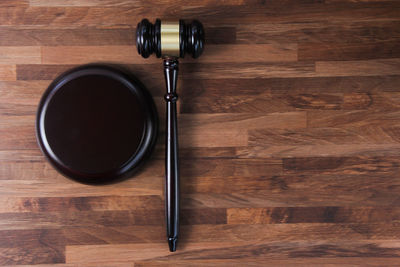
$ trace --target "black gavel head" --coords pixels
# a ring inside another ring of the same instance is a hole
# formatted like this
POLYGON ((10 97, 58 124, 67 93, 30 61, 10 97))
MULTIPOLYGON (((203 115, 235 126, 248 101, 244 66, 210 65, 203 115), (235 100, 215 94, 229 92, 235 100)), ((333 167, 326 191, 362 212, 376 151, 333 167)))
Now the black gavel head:
POLYGON ((163 57, 184 57, 186 53, 190 54, 193 58, 197 58, 202 54, 204 45, 204 31, 203 26, 199 21, 195 20, 188 24, 185 24, 183 20, 179 20, 179 22, 163 22, 159 19, 153 24, 146 19, 144 19, 137 25, 136 34, 136 42, 138 53, 145 58, 149 57, 154 52, 158 58, 163 57))

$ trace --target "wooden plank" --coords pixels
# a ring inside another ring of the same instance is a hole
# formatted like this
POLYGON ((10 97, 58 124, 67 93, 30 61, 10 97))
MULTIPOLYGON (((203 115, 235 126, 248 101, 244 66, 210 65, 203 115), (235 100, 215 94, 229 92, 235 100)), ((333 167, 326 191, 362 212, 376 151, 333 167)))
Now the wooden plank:
POLYGON ((232 208, 227 210, 227 216, 228 224, 264 224, 287 223, 389 223, 397 221, 400 214, 400 209, 396 208, 388 207, 370 208, 372 207, 349 208, 339 207, 287 207, 283 208, 277 207, 272 208, 232 208))
MULTIPOLYGON (((194 127, 197 129, 185 129, 186 127, 185 123, 180 122, 178 128, 179 126, 179 137, 180 147, 184 148, 203 147, 217 148, 218 147, 227 147, 246 146, 248 142, 248 137, 246 129, 239 129, 235 128, 222 131, 204 127, 198 126, 200 127, 194 127)), ((164 132, 161 133, 164 135, 164 132)))
POLYGON ((154 63, 158 60, 154 58, 148 60, 144 60, 138 55, 134 46, 130 45, 130 46, 67 46, 42 47, 42 60, 44 64, 83 64, 107 62, 110 63, 122 63, 126 64, 139 63, 154 63))
POLYGON ((400 60, 396 58, 394 59, 382 59, 359 61, 320 61, 316 62, 316 71, 317 75, 322 76, 365 76, 388 75, 398 75, 400 72, 400 60))
MULTIPOLYGON (((263 224, 243 225, 239 224, 229 225, 225 224, 217 225, 186 225, 182 226, 182 235, 181 244, 182 248, 208 242, 223 246, 229 244, 233 246, 253 243, 272 242, 293 243, 305 241, 303 236, 308 236, 308 240, 313 240, 313 242, 354 242, 358 240, 362 242, 374 242, 396 240, 399 233, 398 225, 396 223, 386 224, 379 224, 375 223, 367 224, 348 223, 350 224, 309 223, 299 223, 295 224, 263 224)), ((124 244, 123 247, 133 245, 137 247, 144 245, 143 250, 147 245, 156 244, 163 244, 165 240, 164 229, 162 226, 139 226, 118 227, 78 228, 66 228, 61 231, 66 238, 67 250, 67 264, 68 262, 68 252, 69 248, 80 247, 84 250, 94 248, 90 245, 102 244, 106 246, 112 247, 119 244, 124 244)), ((13 230, 16 232, 25 230, 13 230)), ((185 253, 186 249, 180 252, 185 253)), ((164 245, 163 249, 167 250, 164 245)))
MULTIPOLYGON (((215 63, 211 64, 201 63, 190 63, 182 64, 181 78, 186 79, 235 79, 239 78, 244 79, 285 78, 308 77, 314 77, 319 76, 323 77, 336 76, 370 76, 399 75, 398 59, 381 59, 383 60, 332 62, 297 62, 259 63, 255 62, 251 63, 245 63, 238 65, 233 64, 228 70, 225 63, 215 63), (316 73, 315 71, 315 64, 319 65, 316 73)), ((33 65, 25 64, 17 66, 17 73, 18 80, 49 80, 53 79, 59 74, 77 65, 33 65)), ((160 75, 162 74, 160 62, 152 64, 132 65, 124 65, 144 82, 150 79, 149 73, 152 73, 156 69, 160 69, 160 75)))
POLYGON ((240 78, 245 79, 272 78, 276 78, 313 77, 317 75, 324 76, 328 76, 326 75, 315 74, 315 62, 275 62, 273 63, 253 63, 233 64, 228 68, 226 68, 226 64, 222 63, 208 64, 196 64, 194 68, 190 66, 183 68, 182 75, 183 78, 187 78, 191 77, 197 79, 225 79, 240 78))
POLYGON ((285 250, 279 242, 254 245, 234 245, 214 243, 196 244, 186 244, 187 252, 170 254, 167 252, 163 252, 162 247, 158 245, 152 248, 148 245, 141 246, 136 244, 128 245, 109 245, 87 246, 67 246, 66 259, 67 263, 73 263, 90 262, 94 263, 104 261, 109 261, 116 256, 117 251, 121 251, 126 257, 120 258, 120 261, 130 261, 151 259, 157 255, 161 255, 160 258, 166 260, 176 260, 183 259, 188 260, 192 259, 196 260, 203 259, 218 259, 228 251, 232 251, 232 255, 236 258, 241 258, 278 259, 290 255, 301 258, 317 250, 320 251, 320 257, 360 257, 366 254, 369 254, 374 257, 393 257, 397 258, 399 251, 394 242, 383 242, 365 247, 365 243, 349 242, 340 250, 340 245, 333 243, 325 243, 321 242, 315 243, 309 243, 305 242, 297 243, 291 243, 285 250), (379 253, 373 249, 383 246, 379 253), (268 255, 259 251, 270 251, 268 255))
POLYGON ((49 85, 50 81, 4 81, 0 83, 0 92, 1 96, 2 96, 0 100, 3 105, 7 103, 11 104, 15 104, 38 105, 40 98, 42 94, 49 85))
POLYGON ((370 205, 374 206, 378 203, 388 203, 388 205, 397 205, 397 197, 398 191, 395 187, 399 182, 396 176, 396 172, 392 173, 363 174, 365 175, 356 174, 330 173, 320 174, 311 172, 302 174, 282 174, 278 172, 271 176, 270 175, 253 177, 244 183, 240 178, 222 179, 223 178, 215 179, 200 178, 197 182, 186 183, 183 185, 187 193, 201 193, 228 194, 228 196, 220 197, 230 199, 229 193, 237 197, 244 196, 249 197, 263 207, 276 206, 325 206, 349 205, 351 206, 370 205), (384 184, 392 184, 392 187, 384 184), (353 189, 357 186, 357 190, 353 189))
POLYGON ((180 121, 181 132, 188 131, 207 129, 211 128, 216 130, 235 129, 239 130, 244 129, 263 129, 265 128, 270 129, 274 128, 279 129, 287 129, 306 128, 306 113, 300 111, 298 112, 293 112, 273 113, 264 115, 259 113, 251 114, 253 113, 230 114, 226 113, 216 114, 181 114, 180 121))
MULTIPOLYGON (((287 266, 308 266, 333 265, 331 266, 339 265, 345 267, 350 267, 359 265, 376 266, 388 266, 393 267, 398 265, 399 259, 389 257, 375 258, 369 257, 367 264, 365 258, 361 257, 334 257, 330 258, 307 258, 277 259, 258 259, 246 258, 245 262, 246 266, 257 267, 263 265, 280 266, 278 265, 287 266)), ((228 266, 226 265, 235 266, 243 265, 243 260, 239 259, 215 259, 209 260, 190 260, 190 263, 200 267, 228 266)), ((187 260, 145 260, 141 261, 135 261, 135 267, 142 267, 169 266, 172 264, 178 267, 187 266, 188 262, 187 260)))
POLYGON ((60 45, 67 46, 83 46, 87 45, 98 46, 111 45, 126 46, 131 45, 133 50, 135 43, 134 38, 134 29, 125 29, 121 28, 107 29, 98 29, 94 27, 82 29, 43 29, 24 27, 19 28, 15 27, 0 27, 0 46, 56 46, 60 45))
POLYGON ((53 175, 52 182, 46 182, 42 180, 37 181, 33 180, 4 180, 0 181, 3 186, 8 188, 8 190, 2 190, 1 193, 4 196, 15 197, 13 196, 29 197, 27 196, 39 197, 43 196, 52 197, 60 196, 63 197, 86 196, 90 196, 113 195, 117 194, 123 196, 136 195, 134 196, 163 195, 163 179, 150 177, 144 178, 131 179, 112 187, 110 186, 96 187, 78 184, 58 175, 53 175))
POLYGON ((397 41, 368 43, 326 43, 322 44, 318 43, 300 43, 299 46, 298 56, 299 60, 327 61, 330 60, 356 60, 379 59, 400 57, 400 40, 397 41))
POLYGON ((5 0, 0 2, 0 7, 21 7, 28 6, 29 4, 29 0, 5 0))
POLYGON ((2 96, 0 99, 0 115, 14 116, 29 115, 35 115, 37 110, 37 106, 39 102, 41 95, 47 87, 49 82, 45 81, 44 82, 40 81, 28 82, 10 81, 12 82, 0 82, 0 95, 2 96))
POLYGON ((14 213, 29 212, 33 213, 40 212, 44 213, 47 212, 68 212, 91 211, 106 211, 110 210, 117 211, 127 211, 144 210, 148 207, 153 207, 153 209, 162 209, 163 205, 163 200, 160 196, 154 195, 155 196, 150 195, 148 196, 106 196, 84 197, 35 197, 27 197, 23 198, 13 197, 8 197, 0 198, 0 203, 2 203, 0 210, 0 213, 14 213))
MULTIPOLYGON (((54 266, 55 267, 73 267, 77 265, 73 264, 68 264, 63 263, 59 264, 35 264, 35 267, 50 267, 54 266)), ((119 263, 114 262, 113 261, 112 266, 119 267, 132 267, 133 265, 133 263, 127 262, 123 263, 125 262, 119 263)), ((96 264, 97 267, 108 267, 110 263, 99 263, 101 264, 96 264)), ((93 264, 87 263, 89 264, 79 264, 79 266, 84 267, 93 267, 93 264)), ((28 267, 33 265, 14 265, 12 266, 23 267, 28 267)))
POLYGON ((15 81, 16 79, 16 66, 14 65, 0 65, 0 81, 15 81))
MULTIPOLYGON (((53 1, 49 0, 29 0, 29 6, 41 6, 48 7, 53 6, 57 7, 78 6, 103 6, 107 7, 107 6, 111 7, 120 6, 129 7, 136 6, 140 3, 141 4, 148 5, 150 6, 156 4, 167 4, 170 2, 166 0, 158 1, 148 1, 141 3, 137 1, 123 0, 124 1, 116 0, 57 0, 53 1)), ((191 1, 192 5, 201 6, 208 6, 231 5, 241 5, 246 1, 240 0, 221 1, 215 0, 197 0, 192 2, 191 1)), ((176 4, 186 4, 186 1, 177 1, 176 4)))
POLYGON ((42 230, 21 230, 15 231, 11 230, 7 231, 1 231, 0 244, 0 265, 10 265, 27 264, 31 265, 36 264, 65 263, 65 248, 64 244, 65 240, 61 232, 58 230, 40 229, 42 230))
POLYGON ((148 226, 140 225, 136 225, 132 226, 106 227, 71 227, 62 229, 62 232, 66 239, 66 244, 74 246, 81 245, 117 244, 142 244, 163 243, 165 240, 165 228, 160 225, 146 225, 148 226))
MULTIPOLYGON (((396 108, 398 93, 383 93, 376 90, 377 86, 381 89, 391 90, 397 81, 396 76, 388 76, 383 78, 359 80, 343 78, 338 80, 327 78, 297 78, 285 80, 279 79, 246 80, 220 80, 209 81, 199 80, 195 81, 183 80, 181 98, 178 103, 181 107, 180 111, 184 113, 210 113, 267 112, 292 111, 296 109, 364 109, 372 105, 380 106, 384 101, 386 106, 390 105, 396 108), (218 87, 231 82, 233 87, 228 90, 222 90, 218 87), (353 87, 358 87, 360 92, 346 93, 353 87), (218 94, 220 98, 213 98, 214 94, 218 94), (288 94, 287 88, 290 88, 290 94, 288 94), (322 83, 326 81, 326 87, 322 83)), ((2 109, 11 115, 23 114, 28 115, 36 112, 36 106, 43 91, 49 86, 50 81, 18 81, 16 82, 0 82, 0 92, 4 98, 0 99, 2 105, 2 109), (22 113, 19 105, 26 105, 26 112, 22 113)), ((165 90, 161 81, 148 87, 160 106, 158 110, 164 113, 164 100, 157 98, 163 95, 165 90)))
MULTIPOLYGON (((295 173, 283 174, 278 170, 279 165, 266 165, 264 168, 269 170, 263 175, 242 179, 236 177, 228 178, 216 177, 210 178, 206 177, 186 176, 186 180, 182 183, 187 203, 183 205, 188 208, 195 207, 217 207, 228 208, 237 206, 242 207, 248 207, 253 205, 257 207, 316 206, 364 206, 398 205, 397 197, 399 193, 397 188, 398 180, 394 173, 387 173, 379 172, 361 176, 357 174, 325 173, 321 174, 310 172, 297 175, 295 173), (353 188, 357 186, 357 192, 353 188)), ((1 193, 4 198, 16 197, 20 198, 37 197, 71 197, 108 196, 116 195, 123 196, 143 196, 162 195, 163 178, 135 177, 125 182, 120 186, 101 188, 75 184, 63 177, 53 176, 52 181, 44 178, 36 182, 23 180, 1 180, 0 182, 3 187, 7 186, 8 190, 2 190, 1 193), (65 184, 61 189, 58 184, 65 184), (144 185, 144 181, 150 185, 144 185), (28 189, 30 193, 23 191, 28 189)))
POLYGON ((318 242, 303 242, 289 243, 287 247, 283 248, 281 243, 277 242, 265 243, 247 246, 247 244, 232 246, 228 246, 221 248, 213 248, 200 250, 198 254, 194 252, 188 252, 180 254, 174 254, 160 257, 160 259, 169 260, 186 260, 193 259, 197 260, 204 259, 219 259, 228 251, 232 251, 233 258, 252 259, 264 259, 299 258, 303 258, 311 253, 316 253, 318 250, 320 258, 343 257, 360 257, 366 254, 372 254, 371 257, 397 257, 398 249, 395 242, 383 241, 375 244, 364 242, 346 242, 341 247, 338 243, 318 242), (379 252, 374 249, 380 248, 383 249, 379 252), (268 251, 268 253, 261 253, 264 251, 268 251))
POLYGON ((291 130, 270 130, 266 129, 258 130, 251 130, 249 133, 249 144, 253 146, 263 147, 272 146, 286 146, 295 145, 300 146, 315 145, 313 146, 322 145, 331 145, 335 144, 339 145, 344 144, 350 145, 355 144, 362 144, 366 145, 373 144, 391 144, 395 145, 399 143, 399 140, 395 130, 392 127, 392 131, 388 128, 375 128, 375 131, 368 132, 362 127, 320 127, 316 128, 309 128, 295 131, 291 130), (377 137, 376 132, 378 131, 381 133, 387 133, 383 136, 377 137))
POLYGON ((287 172, 292 172, 303 171, 304 173, 313 172, 317 172, 321 174, 327 173, 332 174, 357 174, 364 175, 380 173, 381 174, 390 174, 398 172, 400 166, 398 157, 372 157, 360 156, 358 157, 323 157, 285 158, 283 160, 283 169, 287 172))
MULTIPOLYGON (((182 102, 187 102, 192 99, 196 100, 196 97, 208 97, 219 96, 213 98, 217 102, 220 98, 231 97, 240 97, 245 101, 249 98, 262 97, 266 100, 270 97, 286 95, 290 97, 293 95, 309 94, 317 96, 321 95, 342 93, 346 95, 361 93, 368 93, 372 95, 376 95, 383 92, 397 92, 400 76, 394 75, 388 76, 369 76, 359 77, 355 76, 343 77, 311 77, 289 78, 275 78, 241 79, 234 78, 222 79, 181 79, 181 84, 177 87, 182 90, 180 94, 182 102)), ((155 85, 153 81, 148 87, 154 95, 164 95, 164 84, 155 85)))
POLYGON ((0 47, 0 63, 3 64, 36 64, 41 63, 41 51, 40 47, 35 47, 25 46, 23 47, 0 47))
POLYGON ((0 144, 0 149, 14 149, 33 148, 37 147, 35 133, 34 116, 30 115, 25 116, 1 116, 0 125, 0 133, 2 137, 0 144), (19 135, 14 134, 17 132, 19 135), (21 138, 22 135, 25 138, 21 138))
MULTIPOLYGON (((183 234, 188 227, 192 230, 189 234, 182 235, 182 243, 188 242, 188 244, 198 242, 229 242, 242 244, 247 241, 254 242, 271 242, 275 241, 284 242, 297 241, 304 240, 304 236, 308 236, 309 240, 332 242, 340 240, 344 242, 358 240, 395 240, 399 234, 398 226, 396 223, 388 224, 322 224, 315 223, 311 224, 304 224, 281 224, 259 225, 195 225, 183 227, 182 232, 183 234)), ((68 261, 68 246, 67 248, 67 263, 68 261)))
POLYGON ((261 23, 265 22, 265 15, 268 11, 268 20, 274 22, 295 22, 301 20, 306 22, 315 21, 359 21, 368 20, 372 21, 393 20, 398 18, 398 12, 399 6, 397 2, 362 3, 330 4, 319 3, 312 5, 305 1, 281 1, 279 2, 273 2, 268 5, 261 3, 254 5, 244 5, 224 6, 210 12, 210 7, 189 6, 183 5, 181 3, 161 5, 155 10, 153 5, 147 6, 140 6, 136 8, 116 7, 32 7, 25 8, 23 7, 1 8, 0 12, 0 25, 60 25, 81 26, 92 26, 97 25, 102 26, 125 25, 130 25, 135 26, 137 22, 131 19, 138 15, 151 14, 154 18, 159 17, 165 17, 189 19, 196 17, 200 18, 211 23, 221 23, 228 24, 237 23, 237 17, 241 18, 242 23, 261 23), (284 9, 286 4, 290 4, 291 9, 284 9))
MULTIPOLYGON (((138 244, 116 245, 107 245, 85 246, 67 246, 66 253, 66 262, 75 264, 86 263, 94 263, 112 261, 127 262, 127 261, 131 262, 135 260, 142 260, 152 258, 156 255, 163 256, 170 254, 168 250, 166 250, 162 243, 155 243, 151 244, 138 244), (117 255, 124 255, 118 259, 117 255), (109 253, 104 253, 106 249, 109 253)), ((214 244, 206 243, 204 244, 189 244, 184 247, 189 250, 197 250, 201 249, 222 247, 222 244, 214 244)))
POLYGON ((12 162, 14 163, 19 161, 32 162, 42 161, 44 160, 44 156, 39 149, 35 149, 33 150, 22 150, 24 151, 18 150, 0 150, 0 162, 2 162, 6 164, 6 162, 12 162))
MULTIPOLYGON (((372 189, 368 190, 365 180, 357 179, 357 181, 362 183, 363 188, 359 192, 351 193, 353 184, 346 186, 342 186, 338 183, 333 183, 334 177, 328 177, 325 175, 322 180, 331 186, 341 189, 336 192, 328 193, 324 194, 321 190, 306 196, 296 196, 296 194, 302 194, 302 187, 312 192, 313 188, 306 186, 308 182, 316 184, 320 188, 324 187, 314 180, 319 178, 310 174, 310 179, 303 179, 303 183, 299 182, 292 182, 296 180, 295 175, 288 175, 280 176, 276 175, 263 183, 259 182, 260 190, 240 190, 240 186, 230 192, 225 193, 219 192, 197 192, 183 194, 184 206, 188 208, 206 207, 221 208, 242 208, 291 207, 314 207, 329 206, 362 207, 367 205, 371 207, 398 207, 398 190, 379 187, 378 184, 383 181, 391 182, 396 180, 392 179, 373 177, 373 186, 376 190, 375 196, 372 189), (298 186, 300 189, 292 188, 298 186), (285 179, 289 179, 286 184, 285 179)), ((341 182, 347 182, 356 176, 347 176, 339 181, 341 182)))
MULTIPOLYGON (((302 43, 311 43, 318 44, 322 47, 331 43, 337 44, 341 42, 343 44, 349 43, 363 45, 363 44, 385 42, 394 42, 399 41, 400 35, 400 29, 399 31, 400 22, 398 19, 388 20, 376 20, 372 19, 360 20, 336 21, 332 20, 328 21, 324 19, 317 21, 313 20, 307 21, 303 18, 299 21, 294 21, 283 23, 270 21, 265 21, 256 24, 252 23, 244 23, 238 24, 237 28, 236 39, 237 43, 293 43, 300 43, 300 48, 302 43)), ((336 7, 332 6, 333 10, 336 7)), ((368 54, 363 55, 368 56, 368 54)))
MULTIPOLYGON (((271 95, 265 94, 257 96, 244 96, 223 97, 215 99, 214 97, 185 97, 181 103, 181 113, 264 113, 285 112, 300 110, 316 109, 329 110, 342 109, 344 105, 344 96, 340 93, 334 94, 313 94, 271 95)), ((372 100, 368 94, 358 94, 359 98, 359 104, 354 106, 357 108, 364 108, 368 106, 372 100)), ((355 101, 352 99, 346 107, 347 108, 351 109, 355 101)))
POLYGON ((234 45, 219 45, 209 46, 205 49, 204 54, 198 59, 192 60, 188 60, 188 62, 232 62, 234 57, 234 62, 290 62, 297 61, 297 44, 278 44, 280 45, 272 44, 254 44, 250 45, 244 44, 236 44, 234 45))
POLYGON ((356 127, 361 130, 368 131, 372 134, 383 129, 388 129, 389 134, 393 128, 391 136, 396 136, 396 129, 398 126, 398 116, 399 110, 388 110, 387 112, 384 110, 364 110, 342 111, 332 111, 328 110, 320 111, 307 111, 307 119, 308 127, 312 128, 319 127, 335 127, 339 128, 350 127, 356 127))
POLYGON ((236 148, 236 156, 239 158, 259 158, 282 157, 293 157, 316 156, 355 156, 360 155, 383 156, 385 155, 398 156, 400 145, 398 144, 388 143, 386 144, 352 144, 351 146, 348 144, 339 145, 335 144, 334 145, 330 144, 304 145, 288 145, 266 146, 258 146, 240 147, 236 148))
MULTIPOLYGON (((54 229, 84 227, 116 227, 125 226, 146 225, 144 226, 159 225, 164 219, 164 215, 163 204, 157 209, 140 209, 132 211, 116 211, 112 210, 102 211, 90 211, 68 212, 64 211, 58 212, 36 212, 32 213, 28 212, 18 213, 0 213, 0 218, 2 222, 0 230, 18 230, 41 229, 45 228, 50 229, 54 229)), ((183 225, 210 224, 214 225, 219 224, 226 224, 226 209, 196 209, 184 210, 183 208, 182 213, 186 215, 179 221, 183 225)))

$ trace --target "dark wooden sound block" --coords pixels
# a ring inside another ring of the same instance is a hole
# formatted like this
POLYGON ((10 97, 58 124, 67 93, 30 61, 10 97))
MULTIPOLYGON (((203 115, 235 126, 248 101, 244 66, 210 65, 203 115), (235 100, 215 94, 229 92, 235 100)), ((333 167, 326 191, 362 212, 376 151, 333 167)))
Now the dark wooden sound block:
POLYGON ((111 182, 131 174, 141 165, 151 152, 156 140, 158 125, 157 115, 154 103, 150 95, 141 83, 132 76, 121 70, 112 67, 100 65, 88 65, 70 71, 57 78, 49 87, 42 97, 37 114, 36 129, 38 142, 42 151, 55 168, 63 174, 80 182, 94 184, 111 182))

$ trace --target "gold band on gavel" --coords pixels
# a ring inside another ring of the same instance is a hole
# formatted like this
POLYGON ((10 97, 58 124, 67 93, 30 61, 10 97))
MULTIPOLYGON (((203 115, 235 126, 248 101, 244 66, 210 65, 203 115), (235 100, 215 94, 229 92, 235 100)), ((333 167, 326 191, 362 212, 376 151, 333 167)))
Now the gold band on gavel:
POLYGON ((180 48, 179 27, 179 21, 175 22, 163 22, 162 20, 161 25, 161 52, 163 57, 167 56, 174 57, 179 57, 180 53, 180 48))

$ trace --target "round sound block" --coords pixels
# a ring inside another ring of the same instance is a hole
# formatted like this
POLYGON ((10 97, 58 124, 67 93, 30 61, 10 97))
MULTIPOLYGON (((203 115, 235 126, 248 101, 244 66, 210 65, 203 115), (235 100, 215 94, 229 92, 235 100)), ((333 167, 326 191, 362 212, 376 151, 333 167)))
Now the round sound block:
POLYGON ((47 158, 58 171, 71 178, 84 183, 94 184, 111 182, 130 175, 139 167, 150 154, 156 140, 158 125, 157 115, 154 103, 150 95, 141 83, 132 76, 118 69, 101 65, 88 65, 70 71, 57 78, 49 87, 42 97, 37 114, 36 129, 37 137, 40 148, 47 158))

